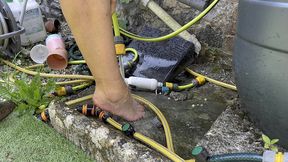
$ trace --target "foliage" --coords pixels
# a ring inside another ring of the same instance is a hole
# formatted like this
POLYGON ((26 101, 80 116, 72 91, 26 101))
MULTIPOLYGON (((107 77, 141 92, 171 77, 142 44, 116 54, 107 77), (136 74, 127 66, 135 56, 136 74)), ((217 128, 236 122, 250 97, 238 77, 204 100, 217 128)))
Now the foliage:
POLYGON ((21 114, 25 113, 29 113, 33 114, 35 111, 39 113, 40 112, 44 110, 48 105, 50 103, 51 99, 48 95, 53 91, 55 90, 55 84, 56 83, 51 80, 48 81, 46 85, 42 85, 42 83, 40 75, 39 74, 35 76, 34 76, 30 82, 28 80, 27 76, 23 75, 22 75, 21 79, 17 80, 13 82, 8 81, 8 79, 4 82, 0 82, 0 93, 1 97, 7 100, 10 100, 16 104, 17 106, 16 110, 21 114))
POLYGON ((277 146, 274 145, 280 140, 278 139, 272 139, 272 140, 267 136, 263 134, 262 135, 262 139, 264 143, 264 148, 267 149, 277 152, 278 152, 278 150, 277 146))

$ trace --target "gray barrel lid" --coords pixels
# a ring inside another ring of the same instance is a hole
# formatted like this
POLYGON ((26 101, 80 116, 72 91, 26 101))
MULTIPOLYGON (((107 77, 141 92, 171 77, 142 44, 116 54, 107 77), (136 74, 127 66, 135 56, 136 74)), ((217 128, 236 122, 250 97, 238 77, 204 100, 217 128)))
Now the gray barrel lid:
POLYGON ((238 37, 239 37, 249 42, 268 48, 283 52, 288 53, 288 0, 240 0, 239 2, 240 8, 239 12, 238 37))

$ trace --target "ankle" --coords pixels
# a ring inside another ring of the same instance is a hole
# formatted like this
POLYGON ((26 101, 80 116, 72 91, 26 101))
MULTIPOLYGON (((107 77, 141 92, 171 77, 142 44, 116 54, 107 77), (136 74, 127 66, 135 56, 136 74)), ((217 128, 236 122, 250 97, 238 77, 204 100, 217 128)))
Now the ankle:
POLYGON ((99 95, 112 103, 118 103, 124 101, 122 100, 127 100, 130 94, 129 90, 125 83, 122 81, 109 81, 107 82, 98 84, 100 83, 97 83, 96 86, 96 94, 99 95))

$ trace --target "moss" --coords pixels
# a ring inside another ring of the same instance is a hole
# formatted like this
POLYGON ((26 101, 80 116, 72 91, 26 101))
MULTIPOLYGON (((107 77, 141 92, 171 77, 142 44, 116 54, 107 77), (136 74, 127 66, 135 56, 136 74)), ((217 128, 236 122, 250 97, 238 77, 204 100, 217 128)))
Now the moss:
POLYGON ((0 123, 0 161, 59 161, 78 161, 85 162, 92 161, 90 158, 86 156, 84 152, 71 143, 47 125, 36 119, 32 116, 25 115, 18 118, 15 113, 6 119, 0 123))

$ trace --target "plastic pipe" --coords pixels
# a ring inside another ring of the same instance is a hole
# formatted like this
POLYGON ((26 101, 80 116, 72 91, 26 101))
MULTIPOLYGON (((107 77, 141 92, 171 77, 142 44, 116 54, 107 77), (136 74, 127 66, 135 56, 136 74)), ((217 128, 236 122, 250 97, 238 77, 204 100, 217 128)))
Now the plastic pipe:
POLYGON ((62 39, 61 35, 57 34, 53 34, 49 36, 48 36, 46 40, 46 45, 49 51, 49 54, 47 58, 47 63, 50 68, 56 70, 61 70, 66 68, 68 64, 68 53, 65 48, 64 40, 62 39))
MULTIPOLYGON (((143 5, 146 7, 147 7, 153 12, 168 26, 174 31, 175 31, 179 30, 182 26, 175 20, 164 10, 156 3, 152 0, 142 0, 143 5)), ((199 41, 198 40, 195 35, 191 35, 188 31, 183 31, 183 32, 179 34, 179 36, 187 41, 192 42, 195 46, 195 51, 198 55, 201 49, 201 45, 199 41)))
POLYGON ((156 80, 157 79, 152 79, 137 77, 128 77, 130 78, 126 78, 125 81, 129 86, 135 86, 137 88, 147 90, 151 90, 153 91, 157 89, 157 88, 162 86, 163 85, 156 80))

